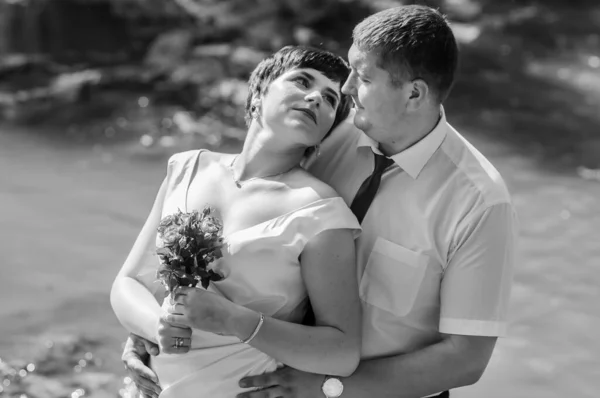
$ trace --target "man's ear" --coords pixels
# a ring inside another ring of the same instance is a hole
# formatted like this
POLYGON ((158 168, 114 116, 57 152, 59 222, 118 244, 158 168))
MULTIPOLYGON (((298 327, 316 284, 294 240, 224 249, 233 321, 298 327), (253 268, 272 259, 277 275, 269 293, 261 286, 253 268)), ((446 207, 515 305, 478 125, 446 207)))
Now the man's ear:
POLYGON ((428 85, 424 80, 420 79, 414 79, 410 84, 410 91, 408 105, 409 108, 415 110, 421 107, 427 102, 430 92, 428 85))

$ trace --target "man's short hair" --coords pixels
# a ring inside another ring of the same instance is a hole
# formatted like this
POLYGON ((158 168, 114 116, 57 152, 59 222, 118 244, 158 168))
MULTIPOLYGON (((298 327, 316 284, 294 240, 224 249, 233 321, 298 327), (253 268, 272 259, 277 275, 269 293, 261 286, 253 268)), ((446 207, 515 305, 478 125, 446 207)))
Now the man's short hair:
MULTIPOLYGON (((343 85, 348 77, 350 72, 349 66, 342 57, 328 51, 304 46, 286 46, 268 57, 259 63, 252 73, 249 79, 249 90, 246 103, 246 121, 249 126, 252 117, 251 113, 252 101, 254 97, 260 98, 266 94, 270 83, 285 73, 293 69, 308 68, 314 69, 320 72, 328 78, 343 85)), ((351 97, 340 93, 341 97, 331 131, 335 127, 348 116, 351 106, 351 97)))
POLYGON ((425 81, 436 96, 439 102, 443 102, 448 95, 453 84, 458 62, 458 48, 455 38, 446 18, 438 11, 427 6, 415 5, 409 5, 387 9, 367 17, 354 28, 353 35, 354 44, 360 51, 373 54, 378 57, 377 65, 390 74, 393 84, 398 86, 408 81, 419 78, 425 81))

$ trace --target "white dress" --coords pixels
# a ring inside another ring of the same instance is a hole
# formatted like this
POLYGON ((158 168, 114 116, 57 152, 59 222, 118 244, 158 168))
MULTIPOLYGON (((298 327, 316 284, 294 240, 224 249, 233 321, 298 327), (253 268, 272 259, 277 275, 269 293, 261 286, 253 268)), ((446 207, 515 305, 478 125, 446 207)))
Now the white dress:
MULTIPOLYGON (((274 318, 300 324, 305 314, 308 303, 307 291, 301 276, 299 257, 306 243, 320 232, 331 229, 352 229, 357 236, 361 228, 355 217, 340 197, 318 200, 288 213, 231 234, 225 237, 226 249, 216 268, 225 276, 224 280, 211 284, 208 290, 224 296, 234 302, 274 318)), ((278 363, 274 359, 249 345, 243 344, 235 337, 218 335, 193 329, 191 349, 187 354, 161 354, 153 358, 151 366, 158 376, 163 391, 159 398, 232 398, 245 390, 238 387, 239 380, 248 375, 254 375, 277 369, 278 363)), ((185 202, 193 170, 200 151, 191 151, 174 155, 169 162, 168 187, 163 207, 162 217, 185 208, 185 202)), ((157 263, 139 273, 138 279, 159 297, 163 297, 164 291, 161 285, 154 283, 157 263)))

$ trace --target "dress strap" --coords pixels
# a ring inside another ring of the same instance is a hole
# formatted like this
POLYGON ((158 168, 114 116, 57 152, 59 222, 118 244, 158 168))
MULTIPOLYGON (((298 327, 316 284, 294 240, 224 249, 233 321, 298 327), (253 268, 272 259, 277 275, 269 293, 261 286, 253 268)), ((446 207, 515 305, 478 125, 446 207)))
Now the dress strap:
POLYGON ((196 151, 195 157, 193 155, 193 160, 188 166, 191 170, 187 173, 187 180, 185 183, 184 208, 184 212, 187 212, 188 195, 189 191, 193 178, 197 172, 199 161, 200 155, 207 150, 205 149, 200 149, 196 151))

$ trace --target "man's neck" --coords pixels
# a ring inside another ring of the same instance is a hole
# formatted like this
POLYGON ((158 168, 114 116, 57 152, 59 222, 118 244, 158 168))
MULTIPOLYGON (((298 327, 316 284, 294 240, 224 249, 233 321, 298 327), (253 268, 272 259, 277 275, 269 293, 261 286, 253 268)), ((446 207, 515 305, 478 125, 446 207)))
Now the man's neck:
POLYGON ((410 127, 406 128, 402 134, 398 134, 389 142, 379 142, 379 148, 384 155, 389 156, 393 156, 406 150, 420 141, 433 131, 439 123, 442 117, 441 111, 437 113, 431 113, 428 117, 419 119, 410 127))

